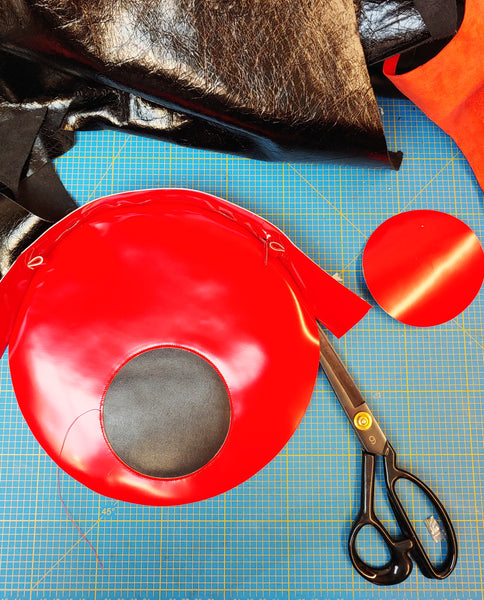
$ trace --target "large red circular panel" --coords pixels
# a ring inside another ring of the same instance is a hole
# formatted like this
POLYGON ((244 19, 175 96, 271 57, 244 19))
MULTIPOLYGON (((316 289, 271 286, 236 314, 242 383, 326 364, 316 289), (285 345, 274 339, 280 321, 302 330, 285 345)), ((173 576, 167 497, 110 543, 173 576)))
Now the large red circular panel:
POLYGON ((484 276, 484 253, 478 237, 464 222, 449 214, 431 210, 417 210, 398 214, 381 224, 370 237, 363 252, 363 270, 365 280, 370 292, 378 304, 392 317, 403 323, 414 326, 427 327, 444 323, 460 314, 472 301, 480 290, 484 276))
POLYGON ((55 244, 42 248, 29 264, 34 273, 15 320, 10 342, 11 375, 19 405, 32 431, 49 455, 68 473, 95 491, 124 500, 147 504, 171 504, 197 501, 218 494, 248 479, 274 457, 286 443, 301 420, 311 396, 318 369, 318 339, 314 315, 307 309, 304 298, 280 259, 289 240, 273 227, 270 239, 263 233, 267 222, 246 211, 227 213, 230 205, 193 191, 160 190, 114 196, 80 210, 80 218, 70 215, 65 224, 57 224, 55 244), (161 418, 164 424, 162 440, 153 438, 154 429, 161 418), (166 468, 156 462, 167 456, 166 468))

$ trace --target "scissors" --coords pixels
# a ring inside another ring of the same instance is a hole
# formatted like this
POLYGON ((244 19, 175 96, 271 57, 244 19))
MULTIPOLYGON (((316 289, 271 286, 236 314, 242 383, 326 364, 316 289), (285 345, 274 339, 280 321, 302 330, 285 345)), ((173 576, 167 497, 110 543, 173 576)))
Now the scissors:
POLYGON ((377 585, 393 585, 404 581, 411 573, 414 560, 425 577, 436 579, 444 579, 453 571, 457 560, 457 540, 450 518, 441 502, 429 487, 412 474, 397 467, 396 462, 396 454, 371 412, 362 395, 320 326, 318 325, 320 344, 320 363, 362 446, 362 472, 361 505, 357 516, 352 526, 348 542, 349 555, 353 565, 362 577, 377 585), (397 480, 406 480, 417 486, 430 501, 439 517, 446 537, 447 552, 443 562, 437 567, 430 560, 395 490, 397 480), (377 456, 382 456, 387 496, 402 534, 401 539, 395 540, 384 527, 376 515, 374 508, 374 498, 376 463, 377 456), (367 525, 375 529, 386 545, 390 553, 390 559, 385 565, 375 567, 365 562, 357 552, 356 541, 359 532, 367 525))

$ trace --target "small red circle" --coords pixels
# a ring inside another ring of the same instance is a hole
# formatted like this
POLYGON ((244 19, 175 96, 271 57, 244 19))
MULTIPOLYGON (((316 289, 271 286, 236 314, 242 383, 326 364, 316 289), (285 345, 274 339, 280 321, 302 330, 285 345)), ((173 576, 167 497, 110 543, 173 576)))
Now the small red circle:
POLYGON ((431 210, 416 210, 399 214, 387 220, 378 227, 370 237, 364 249, 362 262, 364 277, 370 292, 381 308, 398 321, 413 326, 427 327, 441 324, 455 317, 468 307, 480 290, 484 277, 484 253, 479 239, 469 226, 455 217, 443 212, 431 210))

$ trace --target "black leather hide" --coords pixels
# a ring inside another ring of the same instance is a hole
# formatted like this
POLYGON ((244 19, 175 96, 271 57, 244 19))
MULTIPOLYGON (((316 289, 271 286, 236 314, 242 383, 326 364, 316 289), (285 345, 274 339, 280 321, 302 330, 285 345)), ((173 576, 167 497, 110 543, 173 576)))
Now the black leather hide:
MULTIPOLYGON (((55 174, 51 160, 73 147, 76 130, 114 127, 188 146, 273 161, 314 161, 343 159, 399 168, 401 153, 389 153, 366 64, 429 39, 429 29, 411 0, 319 0, 203 0, 0 0, 0 193, 4 197, 1 216, 4 234, 10 222, 17 236, 30 229, 23 224, 29 212, 41 219, 32 230, 38 232, 76 207, 55 174), (12 199, 28 212, 21 214, 12 199)), ((23 244, 10 241, 2 247, 16 250, 2 262, 9 265, 23 244)))
MULTIPOLYGON (((264 160, 313 161, 342 158, 368 161, 398 167, 401 157, 388 153, 378 110, 369 79, 359 35, 354 0, 304 0, 296 3, 283 0, 204 0, 116 0, 0 0, 0 65, 3 88, 0 109, 4 115, 14 105, 40 104, 48 110, 41 134, 46 160, 58 155, 73 143, 72 130, 107 125, 150 134, 185 145, 233 153, 264 160)), ((40 148, 35 148, 27 172, 40 156, 40 148)))

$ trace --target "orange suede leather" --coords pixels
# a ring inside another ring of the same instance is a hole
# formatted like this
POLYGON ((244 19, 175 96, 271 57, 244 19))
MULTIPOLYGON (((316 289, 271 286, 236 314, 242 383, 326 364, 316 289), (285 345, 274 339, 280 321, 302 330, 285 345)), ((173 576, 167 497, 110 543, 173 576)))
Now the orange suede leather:
POLYGON ((396 69, 399 59, 398 55, 385 61, 384 73, 398 89, 423 110, 425 114, 453 138, 468 160, 482 189, 484 190, 484 6, 483 0, 467 0, 463 22, 458 32, 448 45, 436 56, 423 65, 407 73, 396 75, 396 69))

